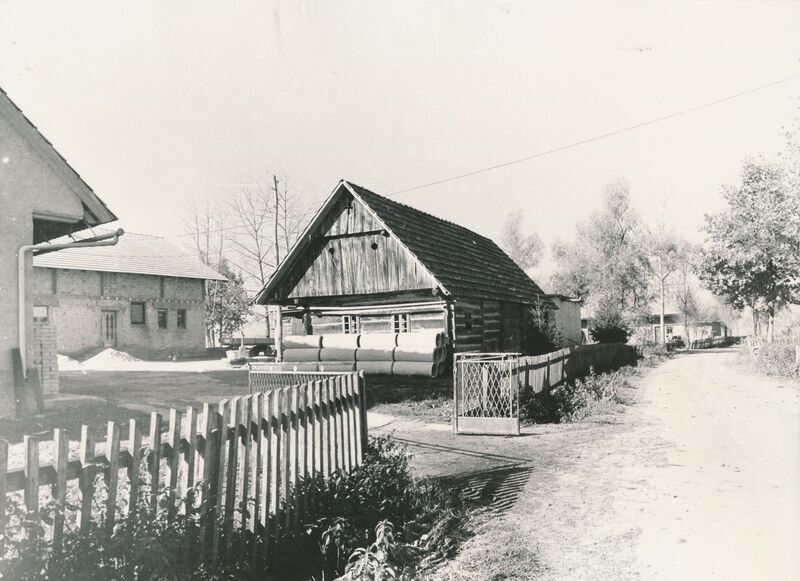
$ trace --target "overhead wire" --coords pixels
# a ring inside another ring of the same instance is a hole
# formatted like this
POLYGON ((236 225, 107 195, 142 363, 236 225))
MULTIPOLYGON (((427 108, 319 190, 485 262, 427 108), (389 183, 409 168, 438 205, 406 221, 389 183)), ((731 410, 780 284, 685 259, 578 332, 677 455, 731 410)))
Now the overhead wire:
MULTIPOLYGON (((393 197, 431 187, 448 183, 522 163, 629 132, 694 112, 754 93, 799 79, 800 73, 794 75, 734 93, 697 105, 614 130, 511 160, 495 164, 478 169, 384 194, 385 197, 393 197)), ((235 225, 206 232, 210 234, 222 233, 226 231, 246 228, 242 225, 235 225)), ((173 238, 196 235, 196 233, 185 233, 166 237, 173 238)), ((315 214, 316 210, 298 214, 297 218, 315 214)))

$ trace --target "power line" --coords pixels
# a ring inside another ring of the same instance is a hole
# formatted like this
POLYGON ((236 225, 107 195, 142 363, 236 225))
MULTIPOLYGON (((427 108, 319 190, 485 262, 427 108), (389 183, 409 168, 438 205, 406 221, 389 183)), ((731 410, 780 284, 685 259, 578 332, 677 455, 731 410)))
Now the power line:
POLYGON ((393 192, 386 196, 393 196, 462 179, 524 162, 600 140, 677 117, 759 91, 798 79, 800 74, 792 76, 742 91, 695 106, 665 115, 646 121, 568 144, 512 160, 465 173, 393 192))
MULTIPOLYGON (((800 73, 788 77, 741 91, 707 102, 618 129, 529 155, 464 173, 385 194, 386 197, 392 197, 426 188, 451 182, 514 165, 577 147, 638 129, 697 111, 766 89, 800 79, 800 73)), ((220 233, 225 231, 245 228, 241 225, 237 225, 208 231, 208 234, 220 233)), ((297 218, 315 214, 316 210, 298 214, 297 218)), ((167 237, 172 238, 187 236, 195 236, 195 233, 187 233, 167 237)))

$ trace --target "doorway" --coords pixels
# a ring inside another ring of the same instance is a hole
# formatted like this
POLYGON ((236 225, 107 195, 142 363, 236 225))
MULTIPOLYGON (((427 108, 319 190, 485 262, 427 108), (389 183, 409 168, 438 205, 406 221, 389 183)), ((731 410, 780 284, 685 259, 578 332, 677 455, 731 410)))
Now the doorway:
POLYGON ((116 311, 105 311, 101 311, 101 337, 104 348, 117 346, 117 315, 116 311))

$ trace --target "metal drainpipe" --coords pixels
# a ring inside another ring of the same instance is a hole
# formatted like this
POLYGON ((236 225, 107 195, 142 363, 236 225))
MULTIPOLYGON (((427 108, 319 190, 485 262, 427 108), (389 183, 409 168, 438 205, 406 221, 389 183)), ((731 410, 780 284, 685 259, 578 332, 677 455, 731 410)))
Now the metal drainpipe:
POLYGON ((75 248, 105 246, 112 246, 117 244, 120 236, 124 235, 124 230, 119 229, 112 233, 106 234, 82 241, 54 245, 47 243, 20 246, 18 252, 18 295, 19 311, 18 315, 19 335, 20 355, 22 366, 23 379, 27 379, 27 329, 26 306, 26 253, 38 250, 47 250, 52 251, 70 248, 75 248))

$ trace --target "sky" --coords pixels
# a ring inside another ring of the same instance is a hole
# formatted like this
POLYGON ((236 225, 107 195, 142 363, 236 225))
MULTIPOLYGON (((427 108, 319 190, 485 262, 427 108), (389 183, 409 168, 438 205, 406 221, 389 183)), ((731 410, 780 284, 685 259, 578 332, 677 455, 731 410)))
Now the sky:
MULTIPOLYGON (((786 2, 492 2, 268 1, 204 2, 193 0, 44 2, 35 0, 0 0, 0 84, 131 231, 180 238, 189 207, 205 199, 228 200, 247 182, 277 172, 287 176, 310 210, 317 207, 342 177, 384 195, 449 178, 615 131, 800 74, 800 3, 786 2)), ((539 233, 546 245, 572 236, 575 225, 599 205, 603 184, 620 177, 629 180, 633 203, 647 222, 663 220, 693 240, 705 213, 721 210, 720 186, 736 182, 745 156, 773 157, 782 145, 781 131, 800 110, 800 77, 790 81, 657 123, 499 169, 397 195, 393 198, 496 238, 509 211, 523 209, 527 231, 539 233)))

